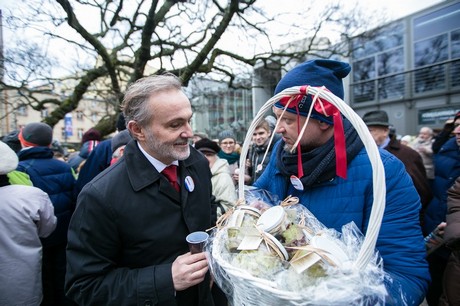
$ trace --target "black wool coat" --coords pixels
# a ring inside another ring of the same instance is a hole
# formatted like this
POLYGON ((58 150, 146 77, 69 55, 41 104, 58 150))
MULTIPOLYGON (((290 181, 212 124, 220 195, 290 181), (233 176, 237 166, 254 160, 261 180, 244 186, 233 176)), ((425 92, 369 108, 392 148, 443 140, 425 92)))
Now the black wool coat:
POLYGON ((67 295, 80 305, 153 305, 204 306, 213 305, 209 289, 210 285, 209 276, 201 284, 180 292, 174 290, 171 270, 172 262, 180 255, 188 252, 188 246, 184 238, 193 231, 202 231, 211 227, 211 208, 212 194, 211 175, 207 161, 203 155, 191 147, 191 154, 185 161, 179 161, 180 193, 176 192, 163 175, 159 173, 138 148, 137 144, 133 139, 125 148, 124 156, 115 164, 105 170, 84 187, 78 198, 77 207, 71 222, 68 236, 66 290, 67 295), (185 189, 185 179, 194 181, 185 189))

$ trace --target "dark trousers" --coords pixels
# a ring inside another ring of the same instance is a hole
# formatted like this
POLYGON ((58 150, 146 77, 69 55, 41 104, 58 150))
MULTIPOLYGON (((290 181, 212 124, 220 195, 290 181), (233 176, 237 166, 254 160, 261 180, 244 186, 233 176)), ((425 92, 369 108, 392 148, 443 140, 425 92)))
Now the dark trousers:
POLYGON ((444 257, 438 256, 436 252, 428 256, 427 260, 429 264, 429 268, 431 279, 431 283, 428 288, 428 291, 426 296, 426 300, 429 306, 437 306, 439 302, 441 295, 443 291, 443 277, 444 271, 446 267, 447 261, 444 257))
POLYGON ((65 297, 64 285, 66 269, 66 244, 62 244, 60 245, 43 247, 42 271, 43 293, 43 299, 41 305, 44 306, 58 306, 75 305, 65 297))
POLYGON ((211 291, 215 306, 227 306, 228 304, 227 298, 223 291, 218 287, 216 283, 214 283, 212 287, 211 291))

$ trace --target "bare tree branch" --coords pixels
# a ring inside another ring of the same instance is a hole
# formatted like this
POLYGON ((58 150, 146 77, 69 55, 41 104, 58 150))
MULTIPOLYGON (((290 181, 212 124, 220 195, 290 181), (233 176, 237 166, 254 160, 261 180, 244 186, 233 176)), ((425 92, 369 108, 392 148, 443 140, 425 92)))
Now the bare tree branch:
POLYGON ((44 121, 52 126, 64 118, 65 114, 76 109, 85 95, 98 96, 114 107, 116 114, 107 114, 97 126, 105 135, 115 130, 115 120, 124 91, 129 84, 146 75, 169 71, 179 76, 186 86, 195 75, 209 75, 226 81, 232 86, 250 86, 250 82, 240 82, 241 75, 249 76, 255 64, 262 65, 267 69, 279 70, 292 61, 300 61, 312 56, 319 57, 346 56, 349 51, 336 37, 347 39, 365 29, 365 23, 371 19, 356 8, 346 10, 337 3, 327 6, 321 3, 322 11, 314 10, 315 6, 299 8, 297 15, 291 14, 289 19, 284 18, 287 13, 267 13, 258 4, 258 0, 199 0, 192 3, 172 0, 29 0, 21 4, 21 18, 12 13, 6 15, 6 23, 11 31, 37 32, 37 40, 23 40, 15 45, 7 44, 5 60, 5 76, 0 90, 15 89, 25 102, 36 110, 40 110, 50 104, 58 105, 44 121), (44 91, 58 93, 53 100, 42 95, 44 91), (57 54, 66 54, 57 60, 57 54), (280 39, 285 41, 280 47, 280 39))

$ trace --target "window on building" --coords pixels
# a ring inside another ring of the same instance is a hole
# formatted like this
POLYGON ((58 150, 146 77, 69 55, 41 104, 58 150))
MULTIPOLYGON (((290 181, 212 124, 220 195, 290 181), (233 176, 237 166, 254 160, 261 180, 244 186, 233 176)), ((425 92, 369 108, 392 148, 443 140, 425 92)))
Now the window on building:
POLYGON ((94 112, 91 114, 91 118, 92 122, 96 122, 98 120, 98 116, 96 112, 94 112))
POLYGON ((76 116, 77 120, 82 121, 83 121, 84 117, 84 115, 82 111, 76 111, 76 116))
POLYGON ((397 75, 405 70, 404 49, 404 37, 405 27, 403 22, 397 22, 357 38, 352 41, 353 58, 356 60, 353 63, 353 82, 352 86, 353 98, 353 102, 357 103, 373 101, 377 99, 391 99, 398 98, 404 94, 405 86, 405 78, 397 75))
POLYGON ((459 28, 460 18, 460 3, 456 3, 451 5, 429 13, 414 19, 413 22, 413 33, 414 41, 418 41, 425 38, 434 36, 459 28))
POLYGON ((48 109, 44 108, 46 109, 42 109, 41 112, 41 118, 45 118, 48 117, 48 109))
POLYGON ((415 43, 414 46, 414 68, 426 66, 448 60, 448 38, 447 33, 440 35, 423 40, 415 43))
POLYGON ((85 131, 81 128, 78 128, 77 131, 78 139, 82 139, 84 132, 85 131))
POLYGON ((353 86, 353 90, 354 102, 370 101, 375 99, 375 86, 374 81, 368 81, 375 79, 376 74, 375 63, 375 57, 369 57, 367 58, 353 63, 353 78, 355 85, 353 86))
POLYGON ((451 61, 460 57, 460 3, 456 3, 451 5, 429 13, 413 20, 414 53, 414 68, 418 68, 414 75, 414 92, 421 93, 436 90, 441 90, 446 89, 446 86, 460 86, 460 78, 459 74, 460 68, 458 63, 451 61), (447 84, 448 80, 449 78, 452 84, 447 84))
POLYGON ((387 52, 380 53, 377 57, 377 65, 378 75, 383 78, 378 78, 378 96, 380 100, 399 98, 404 96, 405 88, 405 79, 403 74, 401 74, 404 70, 403 61, 400 60, 404 58, 403 49, 404 48, 400 47, 399 48, 393 49, 387 52))
POLYGON ((19 105, 16 110, 16 114, 19 116, 26 116, 28 115, 28 111, 27 111, 28 109, 26 105, 24 104, 20 105, 19 105))
POLYGON ((455 31, 451 32, 451 59, 457 61, 452 62, 450 66, 450 73, 452 85, 452 87, 456 87, 460 86, 460 29, 455 31))

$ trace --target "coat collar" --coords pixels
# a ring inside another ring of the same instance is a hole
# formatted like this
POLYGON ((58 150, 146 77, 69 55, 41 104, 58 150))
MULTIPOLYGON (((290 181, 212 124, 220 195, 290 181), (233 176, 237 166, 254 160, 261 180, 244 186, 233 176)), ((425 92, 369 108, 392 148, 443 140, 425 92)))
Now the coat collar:
MULTIPOLYGON (((137 141, 130 141, 126 146, 123 157, 125 160, 128 176, 134 190, 135 191, 139 191, 160 179, 161 175, 142 153, 138 147, 137 141)), ((187 172, 186 169, 196 163, 201 155, 200 153, 190 146, 190 156, 185 160, 179 162, 179 178, 181 182, 184 182, 184 176, 187 172)), ((160 184, 160 189, 164 189, 163 184, 160 184)), ((181 195, 184 188, 184 186, 181 186, 181 195)))
POLYGON ((38 146, 36 147, 29 147, 25 149, 19 150, 18 155, 19 161, 30 159, 49 159, 53 158, 54 153, 53 153, 52 149, 48 147, 38 146))

